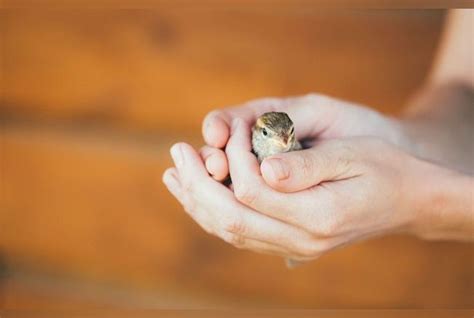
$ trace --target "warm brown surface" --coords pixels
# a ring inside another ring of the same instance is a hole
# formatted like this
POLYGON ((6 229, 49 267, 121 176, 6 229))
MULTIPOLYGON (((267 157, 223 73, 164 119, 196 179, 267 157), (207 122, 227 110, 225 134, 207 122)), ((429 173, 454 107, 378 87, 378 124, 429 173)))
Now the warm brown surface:
POLYGON ((185 139, 199 145, 201 118, 213 108, 267 95, 286 95, 317 91, 372 105, 385 112, 397 112, 422 81, 428 69, 441 28, 443 15, 441 11, 416 12, 344 11, 319 12, 308 9, 274 10, 240 9, 231 10, 202 8, 158 11, 0 11, 0 26, 3 39, 1 101, 1 158, 0 251, 6 268, 0 295, 0 306, 10 308, 63 307, 89 305, 137 307, 264 306, 319 308, 444 307, 473 307, 473 251, 471 245, 451 243, 428 243, 405 237, 388 237, 345 248, 294 271, 287 271, 281 260, 237 250, 205 234, 189 219, 160 182, 162 170, 169 165, 168 148, 174 141, 185 139))
POLYGON ((322 318, 377 318, 381 317, 388 318, 472 318, 474 310, 278 310, 175 310, 135 310, 79 310, 74 312, 57 310, 55 311, 49 310, 36 312, 30 311, 8 311, 3 314, 4 318, 61 318, 65 316, 73 318, 81 318, 85 317, 92 318, 150 318, 154 317, 167 318, 219 318, 223 317, 234 318, 311 318, 315 317, 322 318))
POLYGON ((5 11, 2 18, 5 39, 4 58, 5 87, 3 108, 30 116, 47 116, 61 119, 94 120, 119 126, 153 130, 158 132, 172 130, 180 133, 184 129, 196 131, 204 115, 213 108, 263 96, 297 94, 318 91, 373 105, 386 111, 398 110, 406 98, 421 82, 430 63, 442 21, 440 11, 416 12, 341 11, 277 10, 270 12, 255 9, 229 10, 188 9, 181 11, 77 11, 59 14, 41 14, 29 12, 5 11))

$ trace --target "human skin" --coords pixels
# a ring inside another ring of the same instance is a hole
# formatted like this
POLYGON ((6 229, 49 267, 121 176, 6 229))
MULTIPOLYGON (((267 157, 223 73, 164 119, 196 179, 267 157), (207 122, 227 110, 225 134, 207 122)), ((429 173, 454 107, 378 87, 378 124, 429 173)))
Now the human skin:
POLYGON ((171 152, 176 166, 165 171, 163 180, 173 194, 183 205, 188 213, 207 231, 238 247, 301 261, 313 259, 332 249, 371 237, 396 232, 409 233, 425 239, 448 240, 472 240, 474 235, 473 216, 473 179, 470 175, 474 169, 472 142, 473 128, 473 91, 469 81, 449 75, 449 81, 441 81, 442 74, 436 73, 437 80, 429 83, 409 105, 407 114, 399 118, 389 118, 365 107, 316 94, 281 99, 271 98, 253 101, 243 105, 212 112, 204 119, 203 134, 207 145, 198 153, 189 145, 180 143, 172 147, 171 152), (308 149, 274 156, 265 160, 259 165, 250 150, 250 127, 258 116, 265 111, 286 111, 295 123, 297 138, 306 140, 308 149), (228 176, 229 170, 233 183, 233 191, 218 182, 228 176))
POLYGON ((331 138, 317 142, 311 149, 277 155, 265 160, 260 167, 255 157, 251 152, 249 124, 241 119, 234 119, 226 149, 226 153, 233 182, 233 191, 217 181, 209 175, 199 154, 189 145, 182 143, 176 144, 170 151, 177 167, 168 169, 163 176, 164 182, 190 215, 207 231, 218 236, 237 247, 264 253, 274 254, 300 261, 307 261, 340 246, 382 234, 399 232, 410 233, 426 239, 445 239, 468 240, 472 238, 472 196, 473 182, 471 177, 415 157, 395 145, 380 138, 364 137, 331 138), (277 174, 281 169, 272 169, 272 165, 286 164, 288 173, 279 178, 277 174))
POLYGON ((227 161, 223 152, 218 149, 224 147, 229 137, 231 120, 237 116, 251 123, 264 111, 277 110, 289 112, 291 118, 296 118, 297 126, 297 137, 326 138, 366 135, 379 137, 395 144, 414 155, 471 173, 474 169, 474 161, 471 141, 474 116, 473 106, 474 66, 472 62, 473 50, 471 38, 474 21, 474 10, 451 10, 448 16, 439 51, 427 81, 405 108, 405 113, 399 118, 388 118, 358 105, 341 101, 317 94, 311 94, 302 97, 281 99, 269 98, 252 101, 242 105, 214 111, 207 115, 203 123, 203 135, 206 145, 200 151, 209 172, 218 180, 223 180, 228 174, 227 161), (305 115, 318 117, 305 120, 305 115))

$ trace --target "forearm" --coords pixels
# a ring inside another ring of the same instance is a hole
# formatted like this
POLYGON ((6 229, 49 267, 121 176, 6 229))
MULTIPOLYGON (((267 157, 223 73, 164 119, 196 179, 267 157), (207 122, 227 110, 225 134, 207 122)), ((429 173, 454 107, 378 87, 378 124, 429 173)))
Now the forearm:
POLYGON ((473 177, 467 176, 426 162, 426 168, 423 174, 425 177, 417 179, 413 185, 414 201, 414 220, 412 232, 423 239, 434 240, 449 240, 474 241, 474 181, 473 177))
POLYGON ((401 126, 406 139, 410 141, 408 147, 410 152, 417 156, 469 174, 474 173, 474 152, 472 140, 474 133, 474 90, 468 85, 457 83, 452 83, 435 87, 431 86, 423 90, 413 101, 400 121, 401 126))
POLYGON ((472 57, 474 53, 474 48, 472 38, 472 32, 474 25, 474 11, 469 9, 456 9, 449 12, 445 29, 442 35, 439 48, 428 81, 437 85, 452 81, 461 81, 474 87, 474 68, 472 57))
POLYGON ((454 169, 472 174, 474 170, 474 152, 471 139, 474 134, 474 77, 472 59, 474 48, 471 41, 474 16, 472 10, 451 10, 447 20, 447 25, 442 37, 441 44, 431 71, 426 82, 425 86, 411 104, 406 115, 401 121, 404 140, 409 151, 420 157, 443 164, 454 169))

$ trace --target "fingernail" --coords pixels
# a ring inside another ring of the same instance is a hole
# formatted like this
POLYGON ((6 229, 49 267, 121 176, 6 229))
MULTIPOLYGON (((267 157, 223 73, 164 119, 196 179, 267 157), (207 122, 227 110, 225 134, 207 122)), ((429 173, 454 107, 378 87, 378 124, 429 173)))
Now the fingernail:
POLYGON ((180 146, 177 144, 176 144, 171 147, 170 152, 172 158, 176 166, 178 167, 182 166, 183 160, 183 158, 180 146))
POLYGON ((270 171, 274 178, 276 180, 281 181, 279 180, 284 180, 289 178, 289 171, 288 167, 283 161, 283 160, 277 158, 273 158, 265 161, 265 164, 269 166, 270 167, 270 171))

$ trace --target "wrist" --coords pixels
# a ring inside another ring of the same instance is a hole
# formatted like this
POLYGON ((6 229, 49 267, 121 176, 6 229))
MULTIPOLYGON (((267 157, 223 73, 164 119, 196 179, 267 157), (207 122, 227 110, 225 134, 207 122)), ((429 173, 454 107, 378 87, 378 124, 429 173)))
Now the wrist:
POLYGON ((435 165, 427 162, 420 162, 421 165, 416 176, 412 181, 412 206, 411 210, 412 216, 409 227, 411 233, 423 239, 430 240, 455 240, 472 241, 474 238, 474 226, 473 222, 474 216, 473 196, 474 190, 474 179, 470 176, 465 175, 435 165))
POLYGON ((417 156, 419 155, 419 146, 417 142, 412 133, 412 123, 402 119, 390 117, 387 117, 388 122, 387 126, 391 128, 388 131, 388 140, 410 154, 417 156))
POLYGON ((437 86, 430 86, 420 91, 417 97, 413 99, 408 108, 399 120, 400 130, 408 143, 408 147, 403 148, 417 157, 435 161, 445 166, 461 171, 472 172, 474 168, 471 153, 473 129, 472 122, 474 111, 472 106, 473 92, 472 88, 452 83, 447 85, 437 86))

